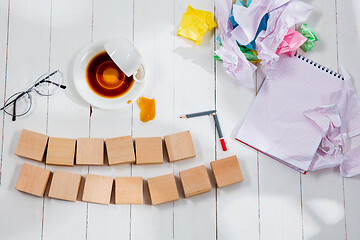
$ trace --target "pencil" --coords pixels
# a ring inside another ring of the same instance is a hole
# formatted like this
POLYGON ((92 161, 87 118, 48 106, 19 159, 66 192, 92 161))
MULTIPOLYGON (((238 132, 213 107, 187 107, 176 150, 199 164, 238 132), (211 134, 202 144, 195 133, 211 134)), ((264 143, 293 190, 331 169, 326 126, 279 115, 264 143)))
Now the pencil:
POLYGON ((207 111, 195 113, 184 115, 179 117, 182 118, 191 118, 195 117, 208 115, 216 113, 216 110, 210 110, 212 111, 207 111))
POLYGON ((219 137, 223 151, 227 151, 227 149, 224 138, 223 137, 222 131, 220 125, 217 115, 218 114, 214 114, 213 116, 215 123, 215 125, 217 129, 219 137))

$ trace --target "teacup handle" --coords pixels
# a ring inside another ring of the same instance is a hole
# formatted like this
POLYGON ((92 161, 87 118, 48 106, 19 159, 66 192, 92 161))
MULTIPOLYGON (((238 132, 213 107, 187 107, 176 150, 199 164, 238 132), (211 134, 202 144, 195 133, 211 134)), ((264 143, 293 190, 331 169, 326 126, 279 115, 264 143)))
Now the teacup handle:
POLYGON ((146 71, 145 72, 145 67, 144 63, 141 63, 141 64, 137 71, 133 76, 134 81, 138 83, 143 83, 145 79, 145 75, 146 71))

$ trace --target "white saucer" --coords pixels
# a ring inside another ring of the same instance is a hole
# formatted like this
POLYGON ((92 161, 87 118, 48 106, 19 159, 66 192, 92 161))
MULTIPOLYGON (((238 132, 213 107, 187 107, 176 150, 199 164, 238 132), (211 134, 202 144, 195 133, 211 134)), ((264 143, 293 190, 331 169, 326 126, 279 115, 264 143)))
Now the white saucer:
POLYGON ((117 109, 127 105, 129 101, 135 102, 143 91, 145 87, 146 79, 140 83, 135 81, 131 89, 125 94, 117 98, 110 99, 102 97, 94 93, 90 88, 86 80, 86 76, 85 74, 87 66, 90 60, 96 55, 101 52, 105 51, 104 46, 109 40, 103 40, 86 45, 78 54, 75 59, 73 70, 73 81, 76 89, 80 96, 87 102, 91 105, 98 108, 107 109, 117 109))

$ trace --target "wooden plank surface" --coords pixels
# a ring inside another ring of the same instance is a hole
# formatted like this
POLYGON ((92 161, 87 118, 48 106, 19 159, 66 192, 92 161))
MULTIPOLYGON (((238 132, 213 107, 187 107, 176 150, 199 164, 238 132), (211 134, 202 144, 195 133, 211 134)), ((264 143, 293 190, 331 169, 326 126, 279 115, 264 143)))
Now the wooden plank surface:
MULTIPOLYGON (((93 2, 93 40, 94 42, 106 39, 111 39, 119 37, 125 37, 132 40, 133 36, 133 1, 129 1, 97 0, 93 2)), ((88 230, 88 239, 98 239, 102 238, 111 239, 130 239, 130 211, 131 207, 128 205, 116 205, 112 204, 107 206, 93 204, 89 204, 88 221, 89 221, 88 230)), ((93 108, 91 117, 90 136, 95 137, 110 138, 131 135, 132 127, 132 103, 122 109, 114 111, 109 111, 93 108)), ((98 167, 91 167, 89 171, 91 173, 115 178, 121 176, 131 176, 131 164, 123 164, 121 165, 98 167)))
MULTIPOLYGON (((359 43, 360 35, 359 36, 360 28, 360 20, 358 17, 357 12, 360 8, 360 1, 352 0, 345 4, 341 4, 341 2, 337 1, 337 29, 338 51, 337 49, 338 57, 338 65, 345 67, 352 77, 352 81, 359 95, 360 88, 360 69, 356 63, 357 56, 360 55, 360 47, 359 43)), ((344 191, 345 207, 346 239, 351 240, 360 239, 360 232, 359 230, 360 226, 360 205, 358 204, 360 200, 360 192, 355 190, 360 187, 360 179, 358 175, 352 178, 344 178, 344 191)))
POLYGON ((236 184, 223 189, 214 190, 217 192, 217 237, 222 240, 239 238, 244 239, 259 239, 260 235, 259 230, 259 215, 258 182, 258 163, 256 151, 236 141, 235 138, 236 132, 245 116, 254 98, 256 93, 254 89, 246 89, 235 82, 225 71, 221 62, 216 61, 216 106, 220 123, 228 149, 228 151, 224 153, 216 134, 216 159, 220 159, 226 157, 236 154, 238 158, 244 177, 244 181, 240 184, 236 184), (237 227, 232 226, 236 221, 237 227))
MULTIPOLYGON (((211 110, 215 109, 215 86, 213 52, 214 46, 214 33, 207 32, 205 35, 201 44, 196 48, 193 41, 180 37, 175 37, 174 48, 174 70, 173 74, 174 82, 174 112, 173 119, 174 125, 173 129, 174 133, 189 130, 192 135, 196 153, 196 157, 174 163, 174 171, 179 181, 179 171, 195 167, 204 164, 210 169, 210 161, 215 160, 215 137, 214 122, 212 117, 208 116, 186 119, 180 119, 179 116, 186 114, 211 110)), ((182 198, 174 204, 174 239, 216 239, 216 205, 215 194, 215 190, 187 199, 182 198)), ((176 33, 183 15, 186 11, 188 4, 195 8, 213 12, 214 8, 213 1, 202 0, 198 1, 189 1, 175 0, 175 19, 173 31, 176 33)))
MULTIPOLYGON (((156 117, 152 122, 146 123, 142 123, 139 119, 139 109, 135 103, 133 105, 133 137, 160 137, 172 133, 173 125, 173 58, 174 29, 173 27, 174 15, 174 2, 158 0, 151 1, 143 0, 136 0, 134 3, 134 43, 145 59, 147 64, 147 75, 148 81, 143 96, 155 99, 156 117)), ((131 208, 131 234, 130 238, 133 240, 150 239, 173 239, 173 225, 174 221, 173 212, 173 202, 166 203, 156 206, 151 206, 147 184, 145 184, 144 191, 144 205, 133 205, 131 208)), ((145 165, 132 165, 132 176, 141 176, 145 179, 162 175, 173 173, 173 167, 165 159, 163 164, 145 165)))
MULTIPOLYGON (((2 134, 4 139, 2 160, 2 175, 0 193, 1 214, 8 217, 2 219, 0 225, 0 239, 32 239, 36 240, 41 239, 42 234, 43 214, 43 199, 17 191, 15 187, 22 165, 26 162, 39 167, 45 167, 42 163, 35 162, 18 157, 14 155, 16 145, 23 127, 41 133, 46 133, 46 125, 47 105, 46 98, 38 96, 34 96, 34 105, 31 113, 19 121, 12 122, 10 116, 5 116, 3 123, 3 130, 2 134), (19 226, 23 226, 23 231, 19 231, 19 226)), ((6 74, 6 87, 2 89, 4 96, 9 96, 18 91, 25 90, 34 83, 39 76, 47 72, 49 64, 50 10, 50 2, 41 0, 33 1, 11 2, 9 6, 10 10, 9 23, 9 33, 8 52, 6 74)))
MULTIPOLYGON (((202 10, 214 11, 214 1, 188 0, 153 1, 137 0, 122 1, 108 0, 81 1, 57 0, 14 1, 0 0, 0 99, 27 88, 42 74, 50 70, 60 69, 68 89, 48 98, 33 94, 33 108, 30 114, 13 122, 6 114, 0 124, 2 153, 1 164, 0 213, 4 216, 0 220, 0 239, 105 239, 263 239, 303 239, 307 240, 338 239, 354 240, 359 238, 359 194, 356 190, 360 183, 360 178, 342 179, 337 169, 325 170, 302 175, 263 155, 233 140, 236 129, 241 123, 256 94, 255 90, 247 89, 237 85, 225 72, 220 63, 213 60, 216 32, 207 33, 198 48, 189 40, 176 36, 176 32, 188 4, 202 10), (108 166, 76 166, 72 167, 50 166, 13 155, 22 128, 56 137, 75 138, 81 137, 108 138, 129 135, 136 137, 159 137, 187 130, 191 131, 197 157, 169 164, 164 147, 164 164, 139 166, 127 164, 108 166), (120 110, 108 111, 92 108, 80 99, 72 87, 72 65, 77 52, 88 43, 121 36, 126 37, 133 41, 146 60, 148 67, 147 77, 149 81, 143 96, 155 98, 157 115, 154 121, 145 124, 139 121, 139 110, 135 102, 120 110), (146 178, 175 173, 180 200, 152 207, 146 183, 144 190, 144 205, 102 205, 80 202, 71 202, 48 198, 42 199, 14 190, 23 162, 52 170, 58 170, 76 173, 84 176, 88 173, 112 177, 140 176, 146 178), (178 173, 183 170, 205 164, 209 171, 211 161, 236 154, 238 158, 244 178, 243 182, 215 190, 215 182, 210 170, 209 175, 213 189, 209 192, 185 199, 178 173), (212 117, 179 119, 179 115, 216 108, 228 148, 227 152, 222 152, 212 117)), ((356 14, 360 9, 359 3, 354 0, 342 4, 337 0, 306 1, 314 6, 314 11, 307 23, 314 29, 319 38, 314 49, 304 55, 336 71, 341 64, 351 73, 355 87, 360 88, 360 72, 357 62, 357 56, 360 52, 359 41, 359 20, 356 14)), ((258 84, 262 78, 258 75, 258 84)))
MULTIPOLYGON (((9 2, 7 1, 2 0, 1 2, 0 0, 0 19, 1 17, 0 24, 0 57, 0 83, 1 89, 5 89, 5 83, 7 75, 6 75, 8 52, 8 30, 9 26, 8 22, 9 10, 9 2)), ((5 94, 4 90, 0 91, 0 95, 1 99, 3 99, 5 94)), ((1 187, 1 183, 2 169, 0 169, 0 185, 1 187)), ((0 121, 1 127, 2 129, 3 127, 3 121, 0 121)), ((2 164, 3 158, 1 157, 0 161, 0 165, 2 164)), ((3 146, 3 140, 1 137, 1 146, 3 146)), ((1 115, 3 118, 4 114, 2 111, 1 115)), ((3 149, 1 153, 2 155, 3 153, 3 149)))
MULTIPOLYGON (((49 98, 48 119, 48 135, 55 137, 72 138, 89 137, 89 105, 81 100, 74 90, 72 83, 72 66, 77 52, 86 44, 90 43, 91 39, 91 25, 92 21, 91 16, 92 8, 91 4, 86 1, 78 1, 71 4, 70 1, 53 1, 51 8, 51 16, 50 63, 49 70, 58 69, 63 73, 64 83, 68 88, 65 90, 59 91, 56 95, 49 98), (82 10, 77 13, 77 8, 82 10), (71 8, 67 7, 72 4, 71 8)), ((87 233, 87 203, 81 202, 72 202, 62 201, 55 199, 45 198, 44 215, 43 239, 86 239, 87 233), (69 231, 58 231, 59 225, 69 231)), ((47 165, 47 168, 51 170, 60 170, 80 174, 84 176, 88 173, 88 166, 63 167, 47 165)))
MULTIPOLYGON (((339 173, 338 169, 328 169, 314 172, 310 172, 306 175, 301 176, 303 216, 304 240, 317 239, 346 239, 345 226, 343 187, 343 181, 339 173)), ((331 1, 324 5, 322 2, 306 1, 314 7, 314 11, 307 22, 315 31, 319 37, 319 42, 313 50, 305 54, 305 56, 335 71, 338 71, 337 44, 336 14, 336 1, 331 1)))

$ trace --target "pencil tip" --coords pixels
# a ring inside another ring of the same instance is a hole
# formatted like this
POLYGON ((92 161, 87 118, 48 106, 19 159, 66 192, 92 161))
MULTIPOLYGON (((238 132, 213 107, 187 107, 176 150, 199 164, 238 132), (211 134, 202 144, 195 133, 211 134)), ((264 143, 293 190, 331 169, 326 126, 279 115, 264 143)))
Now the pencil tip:
POLYGON ((186 115, 182 115, 184 116, 180 116, 180 118, 186 118, 186 115))

